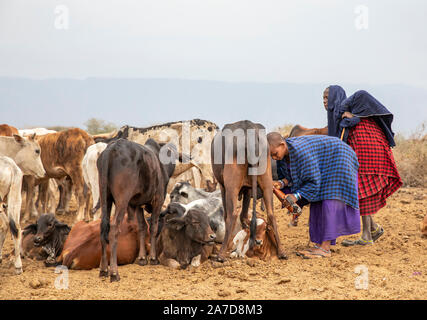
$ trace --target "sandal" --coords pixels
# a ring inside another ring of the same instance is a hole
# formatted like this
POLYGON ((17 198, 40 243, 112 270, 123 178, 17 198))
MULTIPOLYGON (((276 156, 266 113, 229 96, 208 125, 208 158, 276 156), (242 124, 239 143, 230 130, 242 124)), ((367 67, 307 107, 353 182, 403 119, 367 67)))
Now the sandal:
POLYGON ((373 240, 365 240, 361 238, 357 240, 352 240, 346 239, 341 242, 342 245, 347 247, 349 246, 360 245, 364 246, 369 245, 373 245, 373 240))
POLYGON ((384 230, 378 223, 378 226, 376 230, 372 232, 371 231, 372 239, 374 242, 384 234, 384 230))

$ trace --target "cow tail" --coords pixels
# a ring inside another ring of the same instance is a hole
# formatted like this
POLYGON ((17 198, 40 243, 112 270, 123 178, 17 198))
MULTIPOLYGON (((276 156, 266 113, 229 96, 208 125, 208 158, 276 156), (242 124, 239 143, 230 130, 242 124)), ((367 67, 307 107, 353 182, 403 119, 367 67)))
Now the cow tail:
POLYGON ((108 245, 109 241, 110 221, 110 216, 111 212, 108 209, 107 199, 108 197, 108 158, 109 160, 108 154, 105 153, 99 157, 97 163, 99 175, 99 181, 100 199, 102 216, 101 217, 101 237, 108 245))
POLYGON ((256 232, 257 220, 256 208, 257 198, 257 175, 252 175, 252 189, 253 207, 252 216, 250 226, 250 248, 254 247, 255 241, 256 232))

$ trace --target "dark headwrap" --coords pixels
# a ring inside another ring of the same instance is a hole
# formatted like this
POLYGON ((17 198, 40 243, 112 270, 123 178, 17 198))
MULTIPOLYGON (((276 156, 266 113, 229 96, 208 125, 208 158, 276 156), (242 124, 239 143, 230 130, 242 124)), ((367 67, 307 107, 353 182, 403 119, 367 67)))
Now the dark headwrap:
MULTIPOLYGON (((393 114, 382 104, 375 98, 365 90, 359 90, 341 103, 340 110, 341 116, 346 110, 356 116, 352 118, 344 118, 340 123, 340 128, 347 128, 352 127, 360 122, 360 118, 367 117, 372 117, 377 123, 383 131, 389 143, 390 147, 395 147, 394 134, 391 128, 391 124, 393 120, 393 114)), ((345 136, 345 142, 347 137, 345 136)))
POLYGON ((347 98, 345 92, 343 88, 337 85, 329 85, 328 105, 327 109, 328 119, 328 135, 331 136, 340 137, 341 132, 342 128, 340 128, 340 124, 342 113, 340 109, 341 103, 347 98))

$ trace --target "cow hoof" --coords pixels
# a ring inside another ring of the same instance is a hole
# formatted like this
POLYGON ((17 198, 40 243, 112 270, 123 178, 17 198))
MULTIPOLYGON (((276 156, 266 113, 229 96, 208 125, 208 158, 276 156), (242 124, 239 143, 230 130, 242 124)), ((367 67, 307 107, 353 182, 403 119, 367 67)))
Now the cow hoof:
POLYGON ((226 258, 219 255, 218 255, 215 260, 218 262, 224 263, 226 260, 226 258))
POLYGON ((154 258, 150 258, 150 264, 153 265, 159 265, 159 260, 155 258, 153 259, 154 258))
POLYGON ((99 277, 108 277, 108 271, 100 271, 99 273, 99 277))
POLYGON ((20 268, 15 268, 15 274, 17 275, 22 274, 23 270, 22 271, 22 267, 20 268))
POLYGON ((279 255, 278 253, 278 258, 283 260, 287 260, 288 258, 286 254, 284 253, 280 253, 279 255))
POLYGON ((141 266, 144 266, 148 264, 148 262, 146 258, 137 258, 136 263, 141 266))
POLYGON ((110 282, 116 282, 120 281, 120 276, 117 274, 113 274, 111 275, 110 276, 110 282))

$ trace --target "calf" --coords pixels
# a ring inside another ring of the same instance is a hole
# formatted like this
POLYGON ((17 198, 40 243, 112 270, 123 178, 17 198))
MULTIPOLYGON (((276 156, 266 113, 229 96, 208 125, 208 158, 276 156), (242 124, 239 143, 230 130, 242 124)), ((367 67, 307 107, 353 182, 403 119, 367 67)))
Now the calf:
POLYGON ((264 126, 247 121, 241 121, 225 125, 222 131, 216 134, 211 146, 212 167, 214 175, 220 186, 225 213, 226 230, 224 240, 217 257, 218 261, 223 262, 227 251, 231 244, 233 231, 235 227, 237 215, 237 201, 240 193, 244 194, 240 218, 242 226, 246 226, 250 197, 250 193, 252 188, 253 207, 251 225, 251 245, 253 247, 256 228, 256 200, 258 196, 258 184, 262 192, 269 222, 272 226, 277 243, 277 253, 280 259, 287 258, 282 247, 277 229, 277 224, 273 212, 273 187, 272 180, 271 159, 264 126), (227 153, 231 158, 226 159, 227 153))
POLYGON ((159 216, 166 194, 166 188, 175 168, 175 162, 178 157, 175 146, 169 144, 162 147, 151 138, 143 145, 123 139, 119 139, 110 143, 100 155, 97 161, 99 176, 100 202, 102 212, 101 235, 102 254, 100 265, 100 277, 110 276, 111 281, 120 281, 117 266, 117 241, 120 225, 126 211, 132 217, 136 214, 138 222, 139 239, 140 243, 137 263, 141 265, 147 264, 146 250, 144 244, 146 230, 143 205, 147 212, 151 213, 150 230, 151 237, 150 242, 151 246, 149 256, 150 264, 158 264, 155 239, 157 233, 159 216), (111 241, 110 269, 108 274, 108 268, 106 246, 111 241), (114 202, 116 209, 112 222, 110 222, 111 208, 114 202), (171 154, 170 158, 166 154, 171 154))
POLYGON ((233 250, 230 256, 234 258, 235 257, 257 257, 263 260, 266 260, 277 257, 276 253, 277 251, 277 245, 272 228, 268 226, 266 221, 261 218, 257 218, 257 223, 255 241, 255 245, 251 249, 249 243, 249 239, 250 233, 248 229, 243 229, 237 233, 233 240, 233 250))
POLYGON ((21 192, 23 173, 11 158, 3 156, 0 156, 0 201, 7 201, 7 206, 2 205, 2 211, 7 210, 7 219, 5 219, 5 214, 3 211, 0 232, 0 261, 1 259, 1 253, 5 238, 6 236, 7 228, 8 224, 13 238, 15 252, 15 272, 18 274, 22 273, 21 248, 20 244, 21 240, 20 213, 22 201, 21 196, 21 192))
POLYGON ((211 197, 213 198, 195 200, 187 204, 183 204, 176 202, 171 202, 166 209, 162 212, 160 216, 159 227, 160 232, 162 227, 160 226, 164 224, 163 220, 165 216, 172 213, 180 216, 184 216, 192 209, 196 209, 204 213, 208 218, 211 229, 213 230, 216 236, 215 242, 220 243, 224 240, 225 232, 224 209, 223 210, 222 199, 219 197, 211 197))
POLYGON ((190 209, 187 214, 183 216, 165 217, 165 224, 157 240, 157 245, 160 263, 166 266, 176 269, 180 268, 184 269, 191 264, 193 267, 197 267, 203 262, 207 260, 213 248, 214 241, 216 237, 209 225, 209 220, 205 213, 197 209, 190 209))
MULTIPOLYGON (((88 147, 88 148, 84 157, 82 161, 83 177, 86 184, 89 189, 92 196, 92 204, 95 205, 99 202, 99 181, 98 170, 96 165, 99 155, 104 151, 108 144, 101 142, 99 142, 88 147)), ((93 220, 96 220, 100 218, 100 212, 99 208, 92 208, 93 220), (98 212, 98 214, 95 213, 98 212)), ((89 207, 89 201, 87 201, 87 207, 89 207)), ((88 196, 87 200, 90 198, 88 196)))
POLYGON ((203 189, 193 187, 190 183, 186 182, 177 182, 174 187, 170 194, 170 198, 171 202, 177 202, 183 204, 187 204, 195 200, 204 199, 217 198, 222 196, 220 190, 212 192, 208 192, 203 189))
POLYGON ((70 231, 70 227, 56 219, 53 214, 42 214, 36 223, 26 226, 23 233, 22 247, 25 255, 31 258, 45 259, 45 266, 57 266, 56 259, 61 253, 66 239, 70 231))
MULTIPOLYGON (((66 266, 71 269, 82 270, 87 270, 99 267, 101 259, 101 243, 99 237, 100 231, 101 219, 87 223, 82 221, 75 224, 71 230, 65 242, 61 256, 57 259, 61 264, 66 266)), ((120 230, 117 242, 117 261, 118 265, 130 264, 134 262, 137 257, 139 250, 139 245, 138 226, 135 220, 130 221, 125 217, 123 222, 120 225, 120 230)), ((147 231, 144 244, 147 251, 149 251, 149 233, 147 231)), ((110 246, 107 246, 107 257, 110 258, 110 246)))

